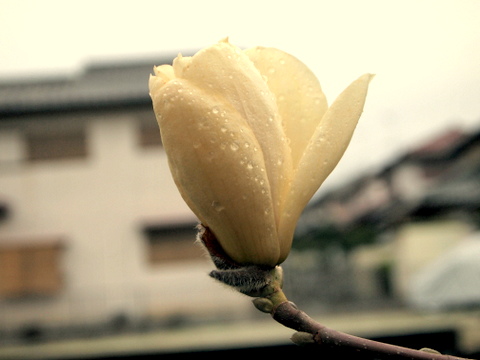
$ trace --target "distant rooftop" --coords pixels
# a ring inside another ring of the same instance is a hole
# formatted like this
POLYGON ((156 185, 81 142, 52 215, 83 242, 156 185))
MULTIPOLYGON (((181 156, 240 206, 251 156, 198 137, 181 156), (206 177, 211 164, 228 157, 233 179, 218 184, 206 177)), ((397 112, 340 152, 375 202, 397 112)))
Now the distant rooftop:
POLYGON ((429 141, 423 144, 417 148, 412 150, 410 155, 419 156, 429 156, 442 154, 446 154, 452 151, 470 137, 471 137, 471 134, 466 133, 460 129, 455 128, 444 132, 438 136, 433 138, 429 141))
POLYGON ((0 82, 0 119, 34 113, 83 110, 106 108, 121 106, 144 105, 150 104, 148 89, 148 82, 149 76, 153 71, 153 66, 172 62, 173 58, 165 56, 145 61, 118 63, 94 63, 86 67, 84 71, 74 77, 54 77, 40 80, 35 79, 30 82, 24 80, 16 82, 11 80, 7 82, 0 82))

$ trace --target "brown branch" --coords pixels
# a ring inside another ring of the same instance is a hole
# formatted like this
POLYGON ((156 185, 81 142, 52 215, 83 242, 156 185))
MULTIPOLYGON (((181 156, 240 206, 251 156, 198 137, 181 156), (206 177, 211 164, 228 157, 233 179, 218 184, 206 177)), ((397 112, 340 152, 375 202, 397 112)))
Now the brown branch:
POLYGON ((291 339, 299 345, 315 346, 317 353, 327 359, 343 356, 349 356, 356 359, 399 360, 467 360, 463 358, 447 355, 443 355, 431 349, 416 350, 362 338, 331 329, 315 321, 289 301, 282 290, 283 280, 283 272, 280 266, 271 269, 255 266, 240 266, 230 267, 224 262, 216 261, 217 269, 210 274, 215 279, 235 288, 242 293, 255 298, 253 302, 256 308, 263 312, 271 314, 274 320, 287 327, 298 331, 291 339))
POLYGON ((434 352, 420 350, 416 350, 366 339, 337 331, 329 328, 315 321, 289 301, 285 301, 272 308, 271 315, 276 321, 285 326, 300 332, 303 336, 299 336, 296 341, 308 345, 310 344, 321 347, 319 349, 326 353, 345 356, 348 355, 353 355, 357 358, 400 360, 404 360, 408 359, 415 360, 464 360, 466 359, 448 355, 444 355, 434 352))

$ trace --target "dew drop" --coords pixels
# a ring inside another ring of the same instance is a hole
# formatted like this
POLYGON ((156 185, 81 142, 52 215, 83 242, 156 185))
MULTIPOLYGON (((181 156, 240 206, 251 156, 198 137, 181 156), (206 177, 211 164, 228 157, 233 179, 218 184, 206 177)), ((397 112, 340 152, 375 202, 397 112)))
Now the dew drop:
POLYGON ((213 115, 214 114, 218 114, 219 112, 219 111, 218 107, 213 107, 212 110, 213 115))
POLYGON ((315 145, 318 147, 322 146, 325 140, 324 137, 322 137, 318 138, 315 142, 315 145))
POLYGON ((237 151, 239 148, 238 144, 234 143, 231 143, 230 145, 230 149, 233 151, 237 151))
POLYGON ((225 208, 221 203, 217 201, 213 201, 212 203, 212 207, 213 207, 215 211, 220 212, 224 210, 225 210, 225 208))
POLYGON ((247 165, 247 169, 252 170, 254 166, 253 165, 251 162, 248 162, 247 165))

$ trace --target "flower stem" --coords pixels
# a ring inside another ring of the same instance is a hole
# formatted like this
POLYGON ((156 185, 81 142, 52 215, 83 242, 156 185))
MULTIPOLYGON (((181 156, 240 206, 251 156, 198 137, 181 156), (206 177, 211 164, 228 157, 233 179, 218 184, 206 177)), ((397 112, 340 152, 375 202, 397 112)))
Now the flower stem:
POLYGON ((297 308, 295 304, 288 300, 282 289, 283 281, 281 268, 277 266, 272 272, 273 276, 269 286, 261 296, 253 300, 254 305, 260 310, 271 314, 274 320, 287 327, 298 331, 291 339, 299 345, 315 346, 321 355, 350 356, 356 359, 401 360, 464 360, 466 359, 448 355, 443 355, 431 349, 425 349, 417 350, 384 343, 351 335, 331 329, 317 322, 305 313, 297 308))
POLYGON ((463 358, 447 355, 443 355, 431 349, 416 350, 371 340, 351 335, 328 328, 314 320, 304 312, 298 309, 295 304, 289 301, 283 291, 283 272, 281 267, 267 268, 253 265, 243 266, 230 266, 222 262, 217 264, 217 270, 212 271, 209 275, 217 280, 236 289, 242 293, 254 298, 253 303, 257 309, 266 313, 270 313, 275 321, 298 332, 292 338, 293 342, 299 345, 314 346, 318 353, 325 358, 344 356, 349 356, 355 359, 400 360, 467 360, 463 358))
POLYGON ((315 345, 320 351, 343 356, 350 355, 357 359, 394 359, 403 360, 407 359, 416 360, 466 360, 463 358, 440 354, 434 351, 412 349, 388 344, 351 335, 331 329, 315 321, 304 312, 300 310, 291 302, 289 302, 281 289, 276 289, 276 291, 267 297, 273 304, 271 312, 273 319, 285 326, 298 331, 301 336, 294 336, 291 340, 302 345, 315 345))

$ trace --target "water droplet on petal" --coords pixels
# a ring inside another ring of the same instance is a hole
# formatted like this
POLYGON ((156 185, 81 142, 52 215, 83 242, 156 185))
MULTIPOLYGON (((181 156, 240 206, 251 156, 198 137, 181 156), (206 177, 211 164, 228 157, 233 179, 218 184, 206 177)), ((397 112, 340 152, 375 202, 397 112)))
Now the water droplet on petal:
POLYGON ((217 201, 213 201, 212 203, 212 207, 213 207, 215 211, 220 212, 224 210, 225 210, 225 208, 221 203, 217 201))
POLYGON ((233 151, 237 151, 239 148, 238 144, 234 143, 231 143, 230 145, 230 149, 233 151))

